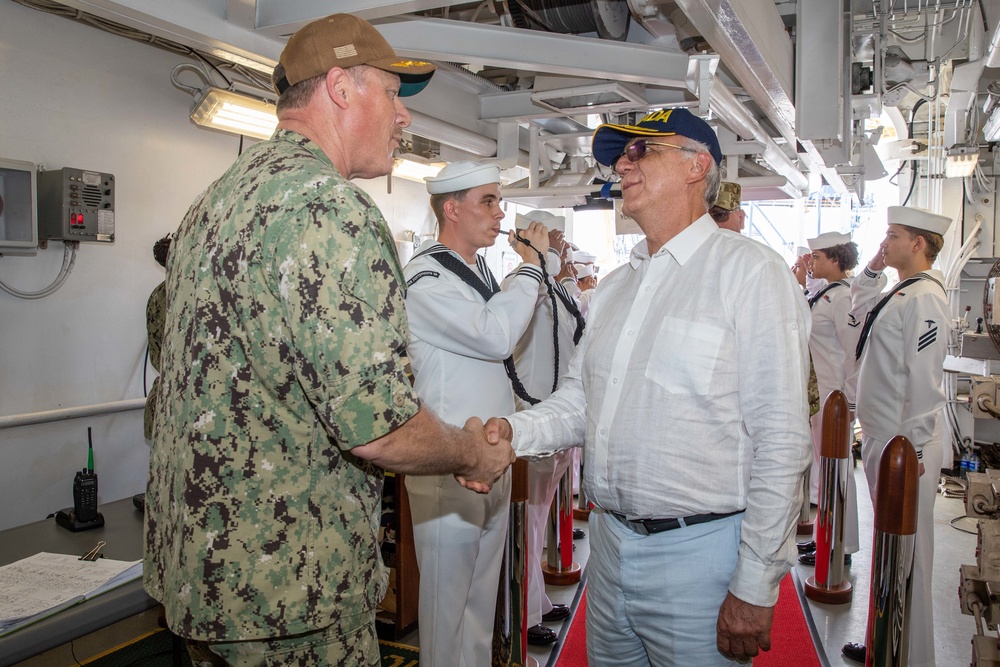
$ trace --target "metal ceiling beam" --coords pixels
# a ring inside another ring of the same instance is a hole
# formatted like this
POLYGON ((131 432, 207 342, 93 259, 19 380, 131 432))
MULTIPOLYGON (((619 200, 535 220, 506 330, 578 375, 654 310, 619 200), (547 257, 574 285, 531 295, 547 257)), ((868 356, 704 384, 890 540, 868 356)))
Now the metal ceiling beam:
POLYGON ((222 1, 206 2, 202 0, 172 0, 168 3, 157 0, 129 0, 122 2, 107 0, 60 0, 62 4, 147 33, 170 40, 229 61, 249 66, 269 74, 276 63, 284 44, 284 40, 270 38, 229 22, 223 14, 227 6, 222 1))
POLYGON ((377 29, 401 55, 428 60, 486 65, 539 72, 629 82, 684 89, 688 71, 688 55, 656 47, 574 36, 440 19, 400 17, 377 25, 377 29))
POLYGON ((327 0, 256 0, 257 11, 255 28, 259 34, 274 36, 287 36, 313 20, 334 13, 349 13, 370 21, 387 18, 398 15, 443 8, 456 4, 453 0, 338 0, 334 4, 327 0))
POLYGON ((792 44, 773 0, 676 0, 676 4, 720 56, 724 65, 728 68, 786 141, 795 144, 795 109, 792 97, 794 60, 792 44))

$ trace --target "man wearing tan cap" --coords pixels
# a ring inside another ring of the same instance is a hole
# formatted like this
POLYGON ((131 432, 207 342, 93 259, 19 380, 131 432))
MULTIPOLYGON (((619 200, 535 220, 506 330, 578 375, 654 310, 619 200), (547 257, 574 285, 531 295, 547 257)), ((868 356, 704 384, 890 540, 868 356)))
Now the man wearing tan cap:
POLYGON ((720 186, 719 195, 709 212, 713 219, 720 228, 729 230, 741 234, 744 227, 745 213, 741 207, 741 186, 736 183, 723 181, 720 186))
MULTIPOLYGON (((407 284, 406 305, 410 336, 407 348, 419 398, 449 424, 464 424, 471 418, 485 419, 499 411, 513 411, 515 392, 526 397, 511 356, 517 343, 530 322, 543 276, 538 252, 511 236, 508 241, 524 261, 501 289, 479 250, 493 245, 501 230, 500 172, 496 165, 462 161, 445 166, 437 175, 426 179, 431 206, 439 225, 438 239, 424 242, 404 269, 407 284)), ((487 495, 476 495, 461 487, 450 474, 407 478, 415 551, 420 574, 418 623, 421 667, 491 665, 492 632, 510 505, 510 474, 505 474, 487 495)), ((534 221, 519 234, 545 256, 549 247, 546 227, 534 221)))
MULTIPOLYGON (((931 268, 943 245, 943 237, 953 220, 918 208, 894 206, 888 208, 888 230, 878 252, 852 284, 851 323, 861 331, 855 354, 860 366, 857 382, 857 415, 863 431, 862 458, 873 503, 880 457, 888 441, 899 434, 907 437, 916 450, 920 465, 917 524, 913 560, 913 582, 909 626, 908 666, 923 667, 935 665, 932 586, 934 522, 933 511, 942 460, 941 413, 946 401, 942 387, 943 365, 951 328, 951 317, 941 272, 931 268), (901 281, 884 296, 886 265, 897 270, 901 281)), ((865 662, 865 645, 849 643, 842 650, 848 658, 865 662)))
POLYGON ((380 657, 374 626, 375 607, 386 591, 387 572, 379 556, 378 537, 383 469, 415 474, 457 474, 481 491, 502 475, 513 458, 508 446, 488 447, 477 419, 466 430, 449 426, 422 407, 403 370, 408 331, 403 306, 404 282, 389 229, 373 200, 349 180, 389 174, 394 150, 411 118, 399 99, 426 84, 435 66, 398 57, 371 24, 349 15, 334 15, 308 24, 290 38, 275 72, 279 126, 272 138, 249 147, 223 176, 199 195, 182 222, 173 243, 167 278, 167 309, 146 503, 144 586, 164 606, 168 628, 188 641, 195 664, 379 665, 380 657))

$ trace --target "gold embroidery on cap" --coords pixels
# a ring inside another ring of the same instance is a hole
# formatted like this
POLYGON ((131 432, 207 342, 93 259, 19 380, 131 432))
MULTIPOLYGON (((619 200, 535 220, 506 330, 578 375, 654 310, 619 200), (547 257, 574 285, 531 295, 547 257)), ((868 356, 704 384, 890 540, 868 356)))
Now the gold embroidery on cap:
POLYGON ((334 54, 337 59, 343 59, 357 56, 358 52, 353 44, 350 44, 334 48, 334 54))
POLYGON ((430 63, 423 61, 419 61, 406 60, 402 61, 397 61, 390 66, 397 67, 420 67, 429 65, 430 63))
POLYGON ((640 123, 658 121, 667 122, 672 112, 672 108, 667 110, 661 110, 653 112, 647 115, 639 121, 640 123))

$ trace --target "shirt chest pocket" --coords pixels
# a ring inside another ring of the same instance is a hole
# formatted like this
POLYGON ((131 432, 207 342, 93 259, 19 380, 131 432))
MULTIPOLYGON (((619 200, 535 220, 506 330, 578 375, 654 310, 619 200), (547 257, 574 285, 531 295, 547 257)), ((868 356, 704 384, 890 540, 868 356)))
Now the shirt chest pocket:
POLYGON ((645 373, 646 377, 670 392, 679 394, 704 395, 708 393, 716 363, 723 340, 724 330, 713 326, 666 316, 662 320, 648 360, 645 373))

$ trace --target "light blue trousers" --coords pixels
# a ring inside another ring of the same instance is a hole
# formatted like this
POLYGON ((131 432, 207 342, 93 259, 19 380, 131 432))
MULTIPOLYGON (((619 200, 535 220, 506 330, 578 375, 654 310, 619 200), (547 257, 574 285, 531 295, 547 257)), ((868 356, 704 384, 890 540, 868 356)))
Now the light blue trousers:
POLYGON ((637 534, 614 517, 601 511, 593 511, 589 520, 591 550, 587 568, 587 641, 588 661, 590 665, 707 667, 734 664, 719 653, 716 646, 718 612, 727 594, 729 584, 737 562, 742 514, 648 536, 637 534))

